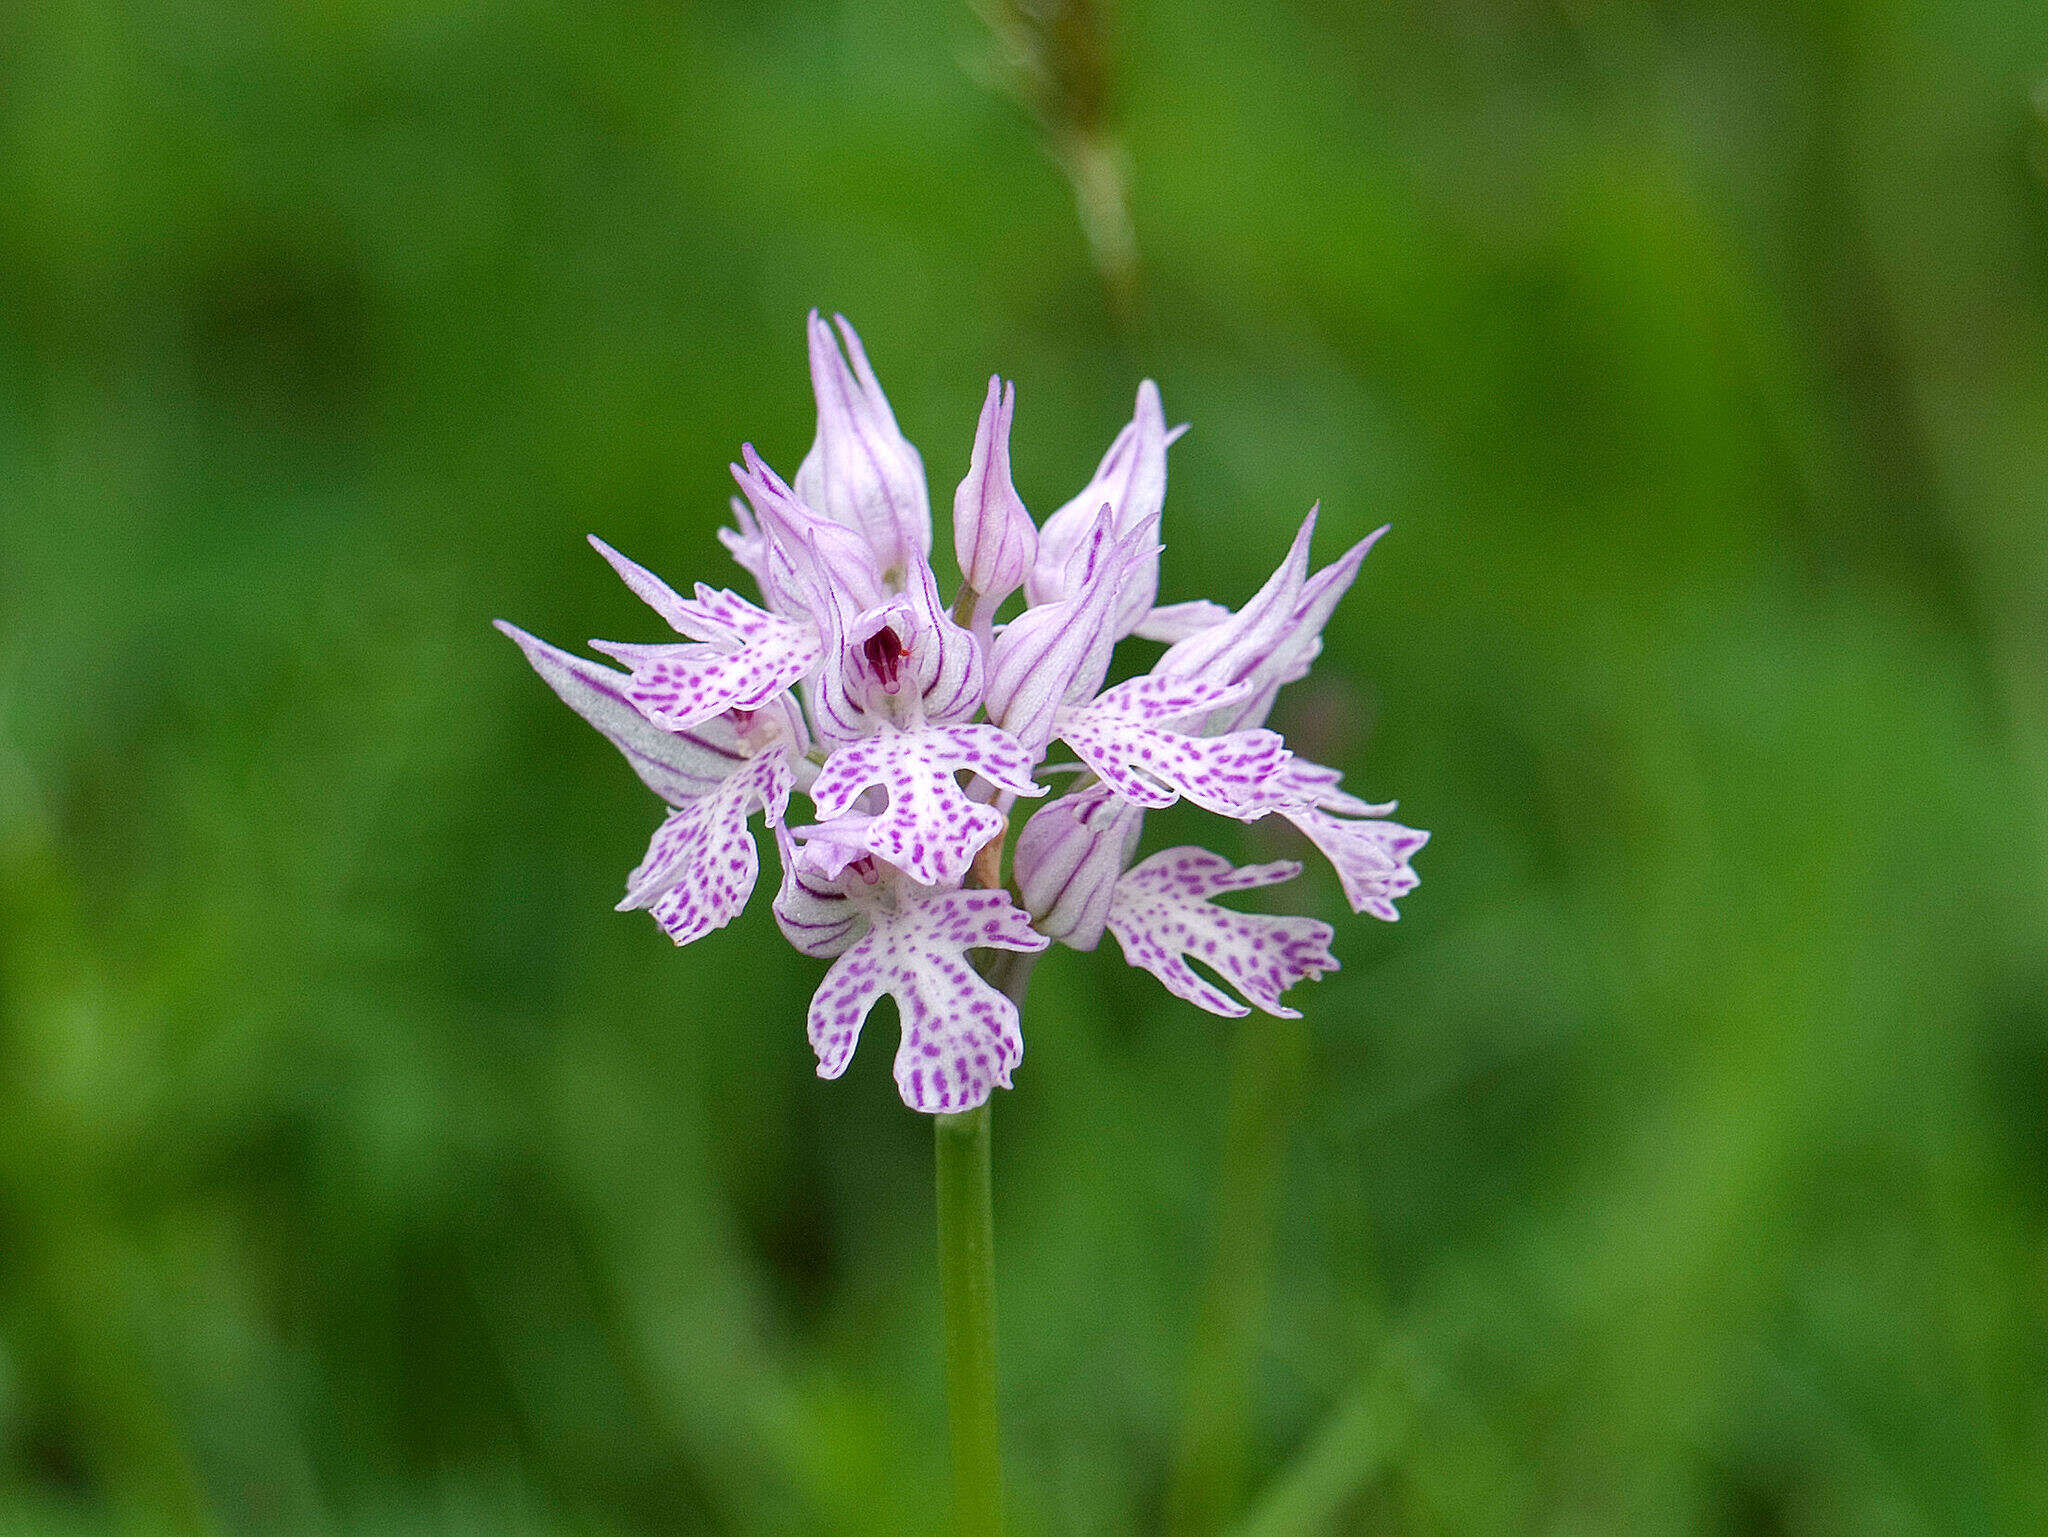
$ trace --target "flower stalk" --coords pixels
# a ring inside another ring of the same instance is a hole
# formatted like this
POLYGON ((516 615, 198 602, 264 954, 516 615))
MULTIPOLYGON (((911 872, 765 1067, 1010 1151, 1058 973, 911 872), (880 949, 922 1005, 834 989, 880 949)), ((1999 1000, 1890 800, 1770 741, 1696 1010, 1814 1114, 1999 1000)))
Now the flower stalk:
POLYGON ((934 1116, 939 1265, 956 1530, 960 1537, 997 1537, 1003 1528, 994 1325, 994 1253, 991 1152, 991 1106, 985 1102, 969 1111, 934 1116))

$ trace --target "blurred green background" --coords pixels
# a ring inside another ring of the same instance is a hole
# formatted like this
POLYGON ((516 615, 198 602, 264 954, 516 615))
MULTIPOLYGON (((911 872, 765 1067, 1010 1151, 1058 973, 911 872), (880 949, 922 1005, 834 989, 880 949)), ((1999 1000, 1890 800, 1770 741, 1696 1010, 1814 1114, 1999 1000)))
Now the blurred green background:
MULTIPOLYGON (((676 580, 730 578, 715 539, 742 440, 791 473, 812 432, 801 323, 813 303, 854 319, 947 508, 990 370, 1016 378, 1019 489, 1041 516, 1079 488, 1146 375, 1193 430, 1172 455, 1164 595, 1242 600, 1321 497, 1320 558, 1393 521, 1280 725, 1434 837, 1398 927, 1348 917, 1325 869, 1276 895, 1338 921, 1343 972, 1302 993, 1303 1024, 1211 1019, 1101 951, 1041 967, 1017 1087, 997 1103, 1001 1322, 1015 1526, 1028 1534, 2021 1533, 2048 1523, 2048 15, 2028 4, 1424 0, 1064 9, 1016 100, 985 22, 956 4, 49 0, 0 19, 0 1531, 38 1534, 936 1534, 946 1512, 927 1123, 895 1102, 886 1009, 844 1082, 817 1081, 800 1021, 820 969, 779 942, 765 908, 682 953, 614 902, 659 810, 487 624, 505 615, 557 641, 655 637, 655 624, 580 541, 593 530, 676 580), (1116 229, 1118 135, 1133 249, 1116 229)), ((1265 833, 1161 818, 1152 833, 1273 858, 1265 833)))

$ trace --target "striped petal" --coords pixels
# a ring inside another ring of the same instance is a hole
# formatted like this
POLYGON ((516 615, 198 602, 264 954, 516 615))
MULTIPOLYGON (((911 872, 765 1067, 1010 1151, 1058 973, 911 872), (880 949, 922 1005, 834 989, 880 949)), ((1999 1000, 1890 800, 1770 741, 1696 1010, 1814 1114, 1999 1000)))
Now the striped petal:
POLYGON ((1320 571, 1309 575, 1309 549, 1318 514, 1313 508, 1299 529, 1286 557, 1260 590, 1236 613, 1197 614, 1203 604, 1178 605, 1189 614, 1158 622, 1172 611, 1155 609, 1147 622, 1152 638, 1174 641, 1154 670, 1163 677, 1201 677, 1215 682, 1248 684, 1247 692, 1204 724, 1208 732, 1223 732, 1262 725, 1279 688, 1304 676, 1322 648, 1321 633, 1339 601, 1350 588, 1368 551, 1388 531, 1384 525, 1320 571))
POLYGON ((892 411, 855 332, 842 316, 835 316, 838 339, 815 310, 808 319, 809 356, 818 411, 817 437, 794 477, 797 496, 866 540, 882 570, 899 572, 928 557, 932 540, 928 493, 920 455, 899 430, 892 411))
POLYGON ((1156 565, 1159 550, 1151 521, 1121 536, 1115 532, 1113 510, 1105 505, 1097 510, 1087 546, 1076 558, 1083 569, 1074 590, 1066 596, 1036 604, 1005 626, 992 642, 986 703, 991 717, 1032 749, 1042 752, 1055 733, 1061 708, 1092 698, 1101 688, 1117 637, 1110 621, 1135 571, 1148 562, 1156 565))
MULTIPOLYGON (((1034 564, 1026 580, 1026 592, 1032 605, 1054 602, 1073 593, 1082 578, 1081 560, 1100 508, 1111 508, 1114 531, 1121 537, 1159 516, 1166 491, 1166 451, 1182 429, 1167 430, 1157 386, 1148 379, 1139 387, 1133 418, 1117 435, 1087 487, 1047 519, 1041 529, 1034 564)), ((1152 608, 1158 587, 1159 555, 1155 549, 1135 565, 1109 620, 1117 638, 1131 632, 1152 608)))
POLYGON ((992 376, 972 451, 969 470, 956 492, 954 507, 954 547, 964 580, 974 594, 970 628, 985 642, 993 615, 1004 600, 1021 585, 1035 558, 1039 535, 1014 486, 1010 470, 1009 439, 1015 400, 1014 386, 992 376))
POLYGON ((819 958, 838 957, 863 931, 868 920, 865 911, 847 896, 844 882, 805 868, 789 830, 778 826, 775 830, 784 875, 772 908, 779 928, 792 945, 802 953, 819 958))
POLYGON ((1021 897, 1040 931, 1083 952, 1095 949, 1102 935, 1115 885, 1136 846, 1142 827, 1143 809, 1100 785, 1064 796, 1035 812, 1019 834, 1011 864, 1021 897))
POLYGON ((1232 617, 1229 609, 1210 600, 1193 600, 1153 608, 1132 632, 1137 638, 1170 644, 1186 639, 1232 617))

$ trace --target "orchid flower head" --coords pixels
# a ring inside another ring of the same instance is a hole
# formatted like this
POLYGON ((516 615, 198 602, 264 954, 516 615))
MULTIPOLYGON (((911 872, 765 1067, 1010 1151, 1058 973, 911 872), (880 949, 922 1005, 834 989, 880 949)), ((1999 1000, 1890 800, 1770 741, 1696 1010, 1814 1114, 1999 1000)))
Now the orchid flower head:
POLYGON ((676 638, 592 644, 615 667, 581 658, 500 622, 545 682, 616 747, 667 809, 618 906, 646 910, 678 945, 730 923, 760 880, 759 819, 780 864, 773 916, 796 950, 829 962, 806 1027, 823 1078, 844 1072, 875 1002, 893 997, 901 1026, 894 1076, 905 1104, 936 1115, 972 1109, 1010 1082, 1023 1057, 1019 978, 1052 942, 1090 951, 1111 934, 1126 960, 1209 1013, 1293 1015, 1286 991, 1337 968, 1327 922, 1227 908, 1220 899, 1277 885, 1301 868, 1285 860, 1244 867, 1192 845, 1140 857, 1146 813, 1182 801, 1239 822, 1286 822, 1329 860, 1352 910, 1392 921, 1416 880, 1411 860, 1428 837, 1341 788, 1339 771, 1297 757, 1265 722, 1279 690, 1309 672, 1327 623, 1383 528, 1312 570, 1313 509, 1271 577, 1237 610, 1204 598, 1158 605, 1168 429, 1158 389, 1149 379, 1087 486, 1036 527, 1011 478, 1015 386, 991 377, 953 512, 962 585, 950 601, 939 590, 922 458, 903 434, 853 327, 812 313, 806 326, 818 431, 792 483, 743 445, 725 545, 759 597, 699 582, 685 594, 599 539, 591 544, 676 638), (1132 634, 1167 646, 1150 670, 1111 683, 1116 643, 1132 634), (995 613, 1021 587, 1026 607, 1006 624, 995 613))

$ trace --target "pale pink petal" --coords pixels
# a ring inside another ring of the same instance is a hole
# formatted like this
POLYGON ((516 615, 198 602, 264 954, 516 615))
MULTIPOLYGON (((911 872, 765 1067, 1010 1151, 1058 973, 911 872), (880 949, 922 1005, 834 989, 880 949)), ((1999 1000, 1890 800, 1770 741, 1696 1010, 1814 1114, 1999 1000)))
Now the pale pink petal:
POLYGON ((1255 663, 1263 645, 1277 641, 1299 599, 1308 569, 1310 544, 1318 518, 1317 508, 1310 510, 1280 565, 1243 607, 1217 624, 1200 627, 1193 635, 1175 644, 1156 670, 1168 676, 1212 676, 1234 682, 1245 666, 1255 663))
POLYGON ((797 867, 802 873, 826 882, 837 881, 851 865, 869 853, 867 843, 874 816, 855 812, 817 823, 789 828, 790 836, 798 842, 797 867))
POLYGON ((735 528, 718 528, 717 536, 737 564, 755 579, 766 596, 769 592, 767 543, 759 525, 744 499, 735 495, 729 499, 734 516, 735 528))
MULTIPOLYGON (((1036 559, 1026 581, 1026 593, 1033 606, 1069 597, 1081 581, 1080 557, 1101 506, 1112 508, 1114 533, 1124 535, 1159 515, 1166 491, 1166 449, 1179 433, 1167 431, 1157 385, 1147 379, 1139 388, 1133 419, 1119 432, 1086 489, 1049 517, 1041 528, 1036 559)), ((1158 586, 1158 558, 1156 552, 1136 566, 1109 620, 1118 638, 1129 633, 1152 607, 1158 586)))
POLYGON ((823 628, 828 607, 852 614, 881 601, 886 591, 876 554, 862 534, 839 524, 802 500, 748 444, 742 446, 742 463, 729 468, 751 506, 761 532, 764 555, 763 589, 770 608, 781 615, 806 617, 823 628))
POLYGON ((1164 850, 1134 867, 1118 882, 1108 917, 1108 930, 1116 936, 1128 963, 1152 972, 1172 993, 1226 1018, 1245 1015, 1249 1010, 1189 966, 1190 958, 1220 975, 1260 1009, 1280 1017, 1300 1017, 1279 1001, 1291 985, 1338 968, 1329 950, 1332 928, 1314 919, 1239 913, 1210 900, 1219 893, 1267 886, 1294 877, 1301 867, 1289 861, 1235 869, 1221 856, 1194 846, 1164 850))
POLYGON ((1232 702, 1252 692, 1252 685, 1192 677, 1173 677, 1150 674, 1129 679, 1102 692, 1087 708, 1091 714, 1153 725, 1173 725, 1232 702))
POLYGON ((788 633, 792 622, 750 602, 742 596, 727 589, 717 589, 699 582, 695 587, 695 596, 681 605, 681 622, 676 627, 691 638, 731 647, 767 640, 788 633))
POLYGON ((1244 819, 1265 813, 1246 810, 1246 803, 1276 764, 1284 760, 1286 749, 1278 734, 1262 730, 1234 733, 1226 737, 1200 738, 1114 719, 1098 720, 1081 717, 1062 724, 1061 736, 1088 766, 1122 797, 1142 807, 1163 808, 1183 797, 1208 810, 1244 819))
POLYGON ((1015 398, 1015 387, 992 376, 975 438, 969 469, 957 491, 954 504, 955 553, 964 579, 975 595, 971 628, 985 640, 990 619, 1004 600, 1021 585, 1036 556, 1037 530, 1015 489, 1011 476, 1009 441, 1015 398))
POLYGON ((590 541, 634 592, 695 645, 593 642, 593 647, 627 664, 634 674, 627 694, 652 723, 669 731, 685 730, 732 709, 757 712, 816 668, 824 652, 814 625, 773 614, 730 591, 697 584, 694 599, 685 599, 659 578, 592 535, 590 541))
POLYGON ((895 997, 903 1030, 894 1074, 906 1105, 927 1113, 959 1112, 982 1104, 995 1086, 1007 1087, 1023 1052, 1015 1004, 977 974, 966 957, 969 949, 992 948, 1031 953, 1048 944, 1002 891, 958 890, 925 897, 906 893, 896 907, 876 906, 870 914, 870 929, 839 957, 818 989, 809 1014, 809 1034, 823 1078, 839 1077, 849 1061, 868 1013, 884 994, 895 997))
POLYGON ((727 650, 785 633, 789 622, 729 590, 696 583, 693 598, 684 598, 654 573, 635 563, 594 535, 588 541, 610 563, 630 589, 659 613, 677 632, 694 641, 709 642, 727 650))
POLYGON ((658 576, 623 555, 595 535, 590 535, 589 542, 613 567, 628 587, 679 632, 690 633, 681 621, 688 603, 658 576))
POLYGON ((1308 574, 1310 543, 1318 517, 1313 508, 1297 533, 1286 557, 1261 589, 1234 615, 1225 610, 1216 622, 1197 625, 1175 641, 1153 670, 1162 677, 1199 677, 1219 683, 1248 683, 1248 692, 1205 724, 1210 733, 1261 725, 1279 688, 1305 675, 1321 648, 1321 633, 1337 603, 1353 583, 1363 559, 1387 528, 1383 527, 1351 547, 1339 559, 1312 576, 1308 574))
POLYGON ((1370 803, 1341 789, 1342 772, 1297 756, 1291 758, 1267 783, 1264 794, 1278 803, 1308 803, 1325 810, 1356 817, 1384 817, 1396 809, 1396 802, 1370 803))
POLYGON ((1420 882, 1409 861, 1428 840, 1429 834, 1388 820, 1344 818, 1313 807, 1298 807, 1278 812, 1301 830, 1330 861, 1336 871, 1351 909, 1393 922, 1400 916, 1394 904, 1420 882))
POLYGON ((820 770, 810 792, 821 820, 835 819, 857 809, 855 803, 871 786, 885 789, 889 801, 867 827, 866 849, 926 885, 944 885, 961 879, 979 849, 1003 831, 1003 817, 992 808, 969 799, 955 775, 966 769, 1015 794, 1044 794, 1031 778, 1032 759, 1008 734, 987 722, 911 731, 887 729, 837 747, 820 770))
POLYGON ((907 641, 924 719, 934 725, 949 725, 969 720, 982 705, 986 686, 986 658, 981 644, 968 630, 955 622, 941 599, 930 564, 921 558, 912 562, 905 576, 905 598, 913 607, 916 623, 907 641))
POLYGON ((834 743, 865 737, 882 726, 946 725, 964 721, 976 714, 985 692, 986 667, 980 643, 945 611, 928 563, 919 557, 905 573, 907 589, 858 613, 835 610, 825 629, 826 660, 815 699, 821 736, 834 743))
POLYGON ((1154 607, 1134 629, 1133 634, 1140 639, 1171 644, 1185 639, 1230 618, 1232 612, 1223 605, 1207 600, 1192 600, 1185 602, 1154 607))
POLYGON ((1262 788, 1259 815, 1278 814, 1294 824, 1331 861, 1351 909, 1392 922, 1399 918, 1395 902, 1419 884, 1409 860, 1427 843, 1429 834, 1386 819, 1396 803, 1372 804, 1340 790, 1338 771, 1295 757, 1262 788))
POLYGON ((1034 605, 1004 627, 995 638, 990 658, 987 703, 990 717, 1034 751, 1042 752, 1054 733, 1060 708, 1093 697, 1106 674, 1117 637, 1112 620, 1136 569, 1157 559, 1158 549, 1150 520, 1120 537, 1115 531, 1112 509, 1104 505, 1096 514, 1077 585, 1068 596, 1034 605))

